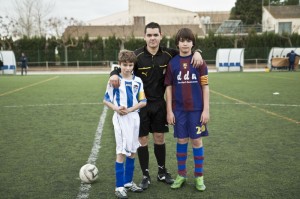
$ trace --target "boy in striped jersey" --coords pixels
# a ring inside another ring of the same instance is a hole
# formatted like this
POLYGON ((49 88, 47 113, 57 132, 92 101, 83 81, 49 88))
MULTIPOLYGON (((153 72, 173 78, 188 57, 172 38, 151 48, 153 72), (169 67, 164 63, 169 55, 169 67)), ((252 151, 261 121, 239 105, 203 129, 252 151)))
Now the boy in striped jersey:
POLYGON ((119 63, 121 70, 119 76, 121 84, 119 88, 114 88, 108 83, 103 102, 106 105, 114 111, 113 121, 116 143, 116 160, 115 164, 116 184, 115 194, 119 198, 127 198, 127 190, 130 190, 134 192, 140 192, 144 191, 133 182, 135 154, 140 144, 138 140, 139 132, 140 120, 138 112, 140 108, 144 107, 146 104, 146 98, 144 92, 142 80, 138 77, 134 76, 132 73, 136 57, 133 51, 123 50, 119 54, 119 63), (124 162, 124 157, 126 157, 125 165, 124 162))
POLYGON ((195 68, 191 65, 192 49, 195 45, 195 37, 191 30, 187 28, 181 28, 178 32, 175 38, 176 45, 179 49, 179 54, 171 59, 168 66, 165 80, 166 90, 167 114, 168 123, 174 125, 174 137, 177 138, 177 144, 176 151, 178 174, 176 179, 170 187, 174 189, 180 188, 186 180, 187 175, 186 166, 188 143, 190 139, 193 149, 194 165, 195 163, 194 172, 196 189, 203 192, 206 188, 203 179, 203 168, 204 152, 202 140, 202 136, 208 136, 206 125, 209 119, 209 98, 208 75, 208 70, 205 61, 199 68, 195 68))

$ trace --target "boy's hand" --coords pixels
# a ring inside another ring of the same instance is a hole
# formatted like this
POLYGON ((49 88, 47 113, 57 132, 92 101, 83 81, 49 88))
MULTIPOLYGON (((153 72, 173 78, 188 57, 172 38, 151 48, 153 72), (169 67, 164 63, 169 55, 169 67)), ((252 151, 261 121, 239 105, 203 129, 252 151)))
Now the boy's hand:
POLYGON ((192 65, 197 68, 198 68, 203 64, 203 60, 201 54, 199 52, 195 52, 193 55, 192 59, 191 60, 192 65))
POLYGON ((120 80, 118 76, 119 75, 112 75, 109 79, 109 83, 112 87, 113 85, 113 88, 119 88, 120 86, 120 80))
POLYGON ((114 112, 115 111, 120 115, 126 115, 128 112, 126 107, 122 106, 119 107, 115 106, 114 112))
POLYGON ((209 115, 208 111, 203 111, 201 117, 200 121, 203 125, 208 123, 209 119, 209 115))
POLYGON ((120 115, 124 115, 128 114, 128 109, 126 107, 122 106, 119 107, 120 115))
POLYGON ((167 112, 167 121, 169 125, 175 125, 175 117, 173 112, 172 111, 168 111, 170 112, 167 112))

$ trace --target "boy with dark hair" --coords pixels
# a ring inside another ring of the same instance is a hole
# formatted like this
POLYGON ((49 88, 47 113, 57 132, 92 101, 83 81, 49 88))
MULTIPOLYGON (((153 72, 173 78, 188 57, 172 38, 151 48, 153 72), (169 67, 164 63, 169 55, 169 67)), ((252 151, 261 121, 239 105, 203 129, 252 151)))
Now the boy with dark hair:
POLYGON ((204 147, 203 149, 202 137, 208 135, 208 133, 206 125, 209 119, 209 98, 208 75, 208 70, 205 61, 198 69, 191 66, 192 48, 195 47, 195 37, 191 30, 187 28, 183 28, 178 31, 174 42, 179 49, 179 54, 170 60, 167 70, 165 81, 166 88, 167 118, 169 124, 174 125, 174 136, 177 140, 176 153, 178 170, 178 174, 175 181, 171 186, 172 189, 179 189, 186 180, 187 176, 186 164, 189 140, 190 140, 193 148, 194 166, 194 173, 196 189, 203 192, 206 188, 204 184, 203 175, 204 147))

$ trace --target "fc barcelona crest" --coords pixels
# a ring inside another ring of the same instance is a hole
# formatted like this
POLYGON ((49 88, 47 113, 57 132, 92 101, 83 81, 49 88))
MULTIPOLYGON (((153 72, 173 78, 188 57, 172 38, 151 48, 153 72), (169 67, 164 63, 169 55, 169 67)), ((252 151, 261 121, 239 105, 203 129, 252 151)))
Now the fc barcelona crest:
POLYGON ((183 63, 183 65, 182 65, 184 69, 186 69, 188 65, 187 63, 183 63))

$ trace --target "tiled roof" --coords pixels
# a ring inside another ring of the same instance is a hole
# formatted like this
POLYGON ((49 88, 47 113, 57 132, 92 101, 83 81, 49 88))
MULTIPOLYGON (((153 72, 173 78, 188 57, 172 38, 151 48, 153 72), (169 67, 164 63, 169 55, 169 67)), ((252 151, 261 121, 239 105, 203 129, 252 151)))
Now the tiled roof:
POLYGON ((221 24, 224 20, 228 20, 230 16, 230 12, 228 11, 203 11, 201 12, 197 12, 197 13, 200 18, 203 17, 209 17, 210 21, 210 23, 215 24, 221 24))
POLYGON ((296 5, 292 5, 288 6, 264 6, 264 8, 268 10, 273 17, 277 19, 297 18, 300 18, 300 6, 296 5))
MULTIPOLYGON (((141 26, 125 25, 123 26, 70 26, 66 28, 64 35, 67 36, 78 37, 82 37, 86 34, 88 34, 90 38, 94 38, 101 37, 106 38, 113 35, 117 37, 117 38, 132 37, 132 36, 137 37, 143 38, 144 36, 144 26, 141 26)), ((164 36, 169 36, 171 37, 175 35, 179 29, 184 27, 189 28, 197 35, 199 36, 203 36, 204 35, 203 30, 198 26, 200 25, 187 25, 182 24, 178 25, 161 25, 162 32, 164 36)))

